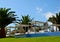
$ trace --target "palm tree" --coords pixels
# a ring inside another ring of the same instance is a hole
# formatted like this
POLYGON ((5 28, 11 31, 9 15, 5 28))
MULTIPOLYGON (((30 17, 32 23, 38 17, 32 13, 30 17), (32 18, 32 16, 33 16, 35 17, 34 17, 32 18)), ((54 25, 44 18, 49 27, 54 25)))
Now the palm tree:
MULTIPOLYGON (((32 20, 29 15, 25 15, 27 16, 22 16, 21 23, 22 24, 28 25, 28 23, 32 21, 32 20)), ((25 30, 26 33, 28 30, 28 28, 29 27, 24 28, 26 27, 22 28, 25 30)), ((30 26, 29 26, 30 29, 32 27, 30 26)), ((29 25, 31 25, 30 23, 29 25)))
MULTIPOLYGON (((60 24, 60 12, 55 14, 57 15, 55 16, 53 16, 48 19, 48 21, 52 22, 54 24, 60 24)), ((58 26, 59 30, 60 32, 60 26, 58 26)))
POLYGON ((55 24, 56 22, 56 17, 54 16, 51 17, 47 20, 55 24))
POLYGON ((14 16, 15 16, 14 13, 16 12, 12 11, 11 10, 10 12, 11 8, 0 8, 0 38, 5 38, 6 36, 5 27, 11 23, 14 23, 12 22, 16 20, 14 16))
POLYGON ((29 15, 25 16, 22 16, 21 23, 22 24, 27 24, 32 21, 32 20, 29 15))

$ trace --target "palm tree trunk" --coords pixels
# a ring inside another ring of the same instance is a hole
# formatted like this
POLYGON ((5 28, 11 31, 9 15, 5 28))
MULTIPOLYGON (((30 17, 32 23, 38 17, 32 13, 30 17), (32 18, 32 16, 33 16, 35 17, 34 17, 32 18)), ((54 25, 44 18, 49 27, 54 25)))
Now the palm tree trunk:
POLYGON ((0 38, 5 38, 6 36, 5 28, 1 28, 0 31, 0 38))

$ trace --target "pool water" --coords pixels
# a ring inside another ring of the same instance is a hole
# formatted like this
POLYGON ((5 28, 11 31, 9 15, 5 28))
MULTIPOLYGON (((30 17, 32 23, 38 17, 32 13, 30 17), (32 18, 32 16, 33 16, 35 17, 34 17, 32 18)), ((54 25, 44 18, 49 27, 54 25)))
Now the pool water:
POLYGON ((35 37, 46 36, 60 36, 60 32, 47 32, 43 33, 39 33, 29 34, 18 35, 16 35, 14 36, 18 38, 23 37, 35 37))

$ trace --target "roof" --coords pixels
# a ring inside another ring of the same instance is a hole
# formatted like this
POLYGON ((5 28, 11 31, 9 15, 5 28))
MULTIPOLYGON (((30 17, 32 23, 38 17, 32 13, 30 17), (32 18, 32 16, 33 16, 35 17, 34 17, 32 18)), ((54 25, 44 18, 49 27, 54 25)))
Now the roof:
POLYGON ((46 22, 35 21, 30 22, 28 23, 35 24, 39 24, 44 23, 46 22))

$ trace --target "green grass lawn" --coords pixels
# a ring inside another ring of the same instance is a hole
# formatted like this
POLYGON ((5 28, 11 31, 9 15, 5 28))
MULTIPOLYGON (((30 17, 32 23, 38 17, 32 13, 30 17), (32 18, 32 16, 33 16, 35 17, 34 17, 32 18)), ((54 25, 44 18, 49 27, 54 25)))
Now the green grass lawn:
POLYGON ((60 36, 50 36, 48 37, 40 37, 28 38, 0 38, 0 42, 60 42, 60 36))

